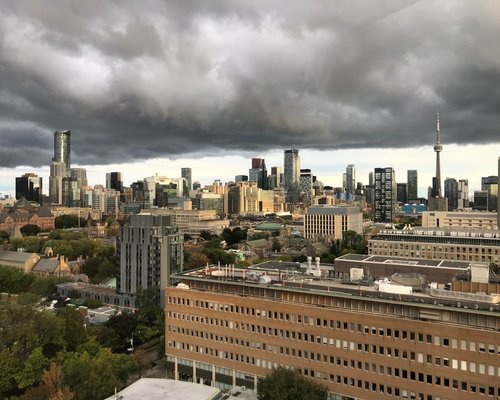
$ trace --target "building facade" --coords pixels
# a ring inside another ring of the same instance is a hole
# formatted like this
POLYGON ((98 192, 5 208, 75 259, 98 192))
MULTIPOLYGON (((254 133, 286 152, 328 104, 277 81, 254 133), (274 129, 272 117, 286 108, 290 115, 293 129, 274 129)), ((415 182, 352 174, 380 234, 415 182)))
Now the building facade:
POLYGON ((20 177, 16 177, 16 193, 15 197, 17 201, 22 197, 31 202, 35 202, 42 205, 42 191, 43 187, 42 182, 42 178, 37 175, 33 173, 26 173, 20 177))
POLYGON ((383 230, 374 237, 368 240, 368 254, 375 255, 401 257, 410 257, 428 259, 437 259, 492 263, 498 264, 500 260, 500 235, 498 231, 484 230, 479 230, 440 228, 417 228, 410 230, 383 230))
POLYGON ((317 284, 296 282, 282 270, 258 283, 238 269, 214 270, 206 268, 176 276, 182 285, 167 288, 165 301, 167 370, 190 374, 196 382, 200 380, 222 388, 228 388, 234 383, 258 390, 258 377, 267 375, 275 368, 282 365, 298 370, 301 374, 327 386, 332 400, 379 399, 466 400, 483 398, 496 399, 500 394, 500 315, 497 307, 463 308, 434 304, 435 298, 423 302, 410 296, 403 301, 396 296, 389 298, 367 295, 361 291, 345 292, 325 279, 317 284))
POLYGON ((327 206, 311 206, 306 209, 304 217, 304 237, 314 239, 324 239, 333 240, 342 239, 344 232, 349 230, 357 232, 359 234, 363 234, 362 218, 362 214, 358 207, 350 206, 327 206))
POLYGON ((299 184, 300 176, 300 163, 299 150, 294 148, 284 150, 284 185, 286 190, 293 190, 295 186, 299 184))
POLYGON ((346 178, 345 187, 345 191, 349 194, 354 195, 356 186, 356 182, 355 165, 351 164, 349 164, 346 169, 346 173, 345 174, 346 178))
POLYGON ((427 211, 422 213, 422 227, 427 228, 455 228, 470 229, 497 230, 497 213, 483 212, 460 211, 452 212, 427 211))
POLYGON ((407 193, 409 202, 418 198, 418 174, 417 170, 407 170, 407 193))
POLYGON ((163 289, 168 285, 170 277, 173 273, 181 272, 183 268, 183 238, 176 228, 170 226, 170 217, 150 214, 137 214, 130 216, 129 224, 121 228, 121 234, 117 244, 117 294, 129 299, 123 305, 130 307, 135 307, 135 295, 139 289, 157 289, 163 293, 163 289))
POLYGON ((396 192, 395 171, 390 167, 383 168, 375 168, 374 173, 374 192, 375 198, 374 221, 381 223, 389 223, 393 221, 396 204, 397 193, 396 192))

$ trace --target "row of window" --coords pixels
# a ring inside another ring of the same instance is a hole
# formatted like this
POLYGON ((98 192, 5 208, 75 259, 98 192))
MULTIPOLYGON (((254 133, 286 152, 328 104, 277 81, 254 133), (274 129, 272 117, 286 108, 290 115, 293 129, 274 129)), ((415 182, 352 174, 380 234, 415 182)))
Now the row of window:
MULTIPOLYGON (((355 351, 358 353, 366 353, 422 363, 426 363, 453 369, 486 375, 495 376, 496 373, 500 377, 500 365, 497 369, 494 365, 490 365, 434 355, 378 345, 369 344, 317 336, 316 344, 328 344, 332 347, 345 350, 355 351)), ((314 361, 345 366, 355 367, 355 360, 343 359, 329 355, 301 350, 295 347, 279 346, 263 342, 243 339, 231 336, 218 335, 209 332, 174 326, 169 324, 166 331, 203 339, 247 348, 254 350, 260 350, 282 355, 307 359, 314 361)), ((389 366, 387 372, 381 364, 382 371, 378 371, 392 376, 392 370, 389 366)), ((361 369, 361 362, 358 361, 358 369, 361 369)), ((307 340, 308 334, 302 334, 307 340)), ((395 376, 400 376, 397 371, 395 376)), ((313 334, 309 336, 314 338, 313 334)))
MULTIPOLYGON (((375 364, 363 363, 359 361, 355 364, 351 359, 352 365, 349 367, 354 368, 356 364, 359 369, 367 371, 383 373, 403 379, 429 384, 433 387, 438 386, 475 393, 488 394, 489 396, 500 395, 500 387, 489 386, 446 378, 403 369, 394 368, 380 369, 382 367, 375 364)), ((423 393, 418 394, 410 393, 399 388, 388 386, 351 377, 339 375, 307 369, 299 369, 300 373, 315 379, 329 380, 330 382, 373 391, 392 396, 413 399, 433 399, 432 394, 425 397, 423 393)), ((257 367, 270 369, 277 368, 277 363, 268 360, 256 358, 248 355, 221 351, 216 349, 199 346, 182 342, 168 341, 167 344, 168 347, 207 355, 237 362, 253 365, 257 367)), ((344 359, 340 365, 348 367, 346 360, 344 359)), ((439 397, 434 397, 435 400, 439 400, 439 397)))
MULTIPOLYGON (((368 334, 380 337, 392 338, 449 347, 455 349, 485 352, 492 354, 500 354, 500 344, 496 345, 489 343, 478 342, 469 340, 446 337, 399 329, 376 327, 365 325, 359 323, 328 319, 312 318, 306 315, 299 315, 269 310, 258 309, 251 307, 245 307, 228 304, 221 304, 207 301, 193 300, 169 296, 167 301, 172 304, 177 304, 197 308, 270 319, 318 327, 367 335, 368 334)), ((273 328, 251 324, 240 324, 236 322, 209 318, 209 324, 259 333, 268 334, 273 328)), ((314 342, 314 335, 309 335, 312 339, 299 337, 300 332, 296 333, 292 331, 274 328, 274 335, 281 337, 314 342)), ((200 319, 207 319, 207 317, 185 314, 192 322, 201 322, 200 319)))

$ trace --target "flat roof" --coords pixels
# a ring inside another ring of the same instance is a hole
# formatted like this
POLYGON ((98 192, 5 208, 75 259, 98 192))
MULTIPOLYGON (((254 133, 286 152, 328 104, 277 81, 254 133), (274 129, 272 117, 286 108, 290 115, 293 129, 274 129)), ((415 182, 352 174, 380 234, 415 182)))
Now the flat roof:
POLYGON ((437 259, 425 259, 404 257, 373 255, 367 255, 347 254, 336 258, 336 260, 343 261, 374 263, 382 263, 394 265, 409 265, 427 267, 450 268, 460 270, 466 270, 471 266, 472 262, 464 261, 447 260, 437 259))
POLYGON ((152 400, 162 400, 166 399, 173 400, 187 400, 191 399, 204 400, 208 400, 215 399, 221 393, 220 389, 200 384, 169 379, 157 378, 142 378, 117 393, 117 396, 113 395, 104 400, 113 400, 118 397, 124 400, 141 400, 145 399, 152 400))

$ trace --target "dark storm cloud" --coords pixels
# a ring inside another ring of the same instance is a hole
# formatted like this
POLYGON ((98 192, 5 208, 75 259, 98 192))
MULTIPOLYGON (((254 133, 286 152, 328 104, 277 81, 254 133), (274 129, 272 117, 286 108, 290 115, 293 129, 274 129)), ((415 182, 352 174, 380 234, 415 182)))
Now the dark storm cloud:
POLYGON ((441 112, 443 143, 487 143, 500 141, 500 53, 496 42, 500 34, 499 0, 455 1, 318 1, 306 2, 242 0, 209 1, 202 0, 127 2, 34 2, 29 0, 5 2, 0 19, 0 166, 47 165, 51 160, 53 130, 72 129, 72 161, 81 164, 102 164, 197 152, 254 151, 291 146, 320 149, 412 146, 433 143, 435 112, 441 112))

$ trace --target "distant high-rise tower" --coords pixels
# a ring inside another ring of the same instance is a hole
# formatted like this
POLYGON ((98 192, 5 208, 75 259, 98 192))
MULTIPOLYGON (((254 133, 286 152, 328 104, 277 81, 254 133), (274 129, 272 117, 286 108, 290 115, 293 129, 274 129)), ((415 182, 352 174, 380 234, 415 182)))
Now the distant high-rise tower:
POLYGON ((257 182, 257 187, 263 189, 268 189, 267 170, 264 159, 260 158, 252 158, 252 167, 249 171, 249 181, 257 182))
POLYGON ((184 184, 183 193, 184 197, 189 197, 189 193, 192 189, 192 169, 188 167, 184 168, 181 168, 181 177, 185 179, 184 184))
POLYGON ((458 210, 462 210, 469 207, 469 189, 468 180, 466 179, 460 179, 458 182, 457 204, 457 208, 458 210))
POLYGON ((67 177, 69 174, 69 170, 71 166, 70 157, 71 147, 70 143, 71 135, 70 130, 65 130, 63 131, 55 131, 54 136, 54 156, 52 161, 57 162, 64 162, 67 170, 67 177))
POLYGON ((54 156, 50 167, 49 186, 49 201, 52 203, 62 204, 62 195, 63 191, 62 184, 63 178, 69 177, 70 171, 70 152, 71 148, 70 143, 71 135, 69 130, 62 131, 54 131, 54 156))
POLYGON ((436 142, 434 146, 434 150, 436 154, 436 172, 435 177, 433 181, 433 197, 441 197, 441 180, 440 157, 440 153, 442 150, 442 146, 440 142, 440 135, 439 116, 439 112, 437 115, 436 142))
POLYGON ((446 178, 444 182, 444 188, 445 196, 448 200, 448 210, 452 211, 456 211, 458 208, 458 183, 456 179, 452 178, 446 178))
POLYGON ((346 182, 345 187, 346 193, 353 195, 354 195, 356 186, 355 166, 353 164, 349 164, 346 169, 346 182))
POLYGON ((120 172, 108 172, 110 173, 106 173, 106 188, 109 189, 113 189, 120 192, 123 192, 123 180, 122 173, 120 172))
POLYGON ((393 222, 394 214, 396 207, 396 197, 397 195, 396 190, 395 173, 392 167, 387 167, 385 168, 375 168, 374 172, 375 184, 374 182, 375 190, 375 206, 374 221, 377 222, 382 223, 393 222))
POLYGON ((418 197, 418 175, 417 170, 407 170, 407 183, 408 201, 411 202, 412 200, 416 200, 418 197))
POLYGON ((294 188, 294 186, 298 186, 300 179, 300 165, 299 150, 294 148, 290 149, 286 149, 284 152, 284 185, 286 190, 290 190, 294 188))
POLYGON ((447 211, 448 208, 447 199, 442 196, 441 185, 440 153, 442 150, 442 146, 440 142, 440 133, 439 116, 439 112, 437 115, 436 138, 436 142, 434 146, 434 150, 436 154, 436 173, 433 179, 432 184, 432 188, 428 199, 428 203, 429 211, 447 211))

